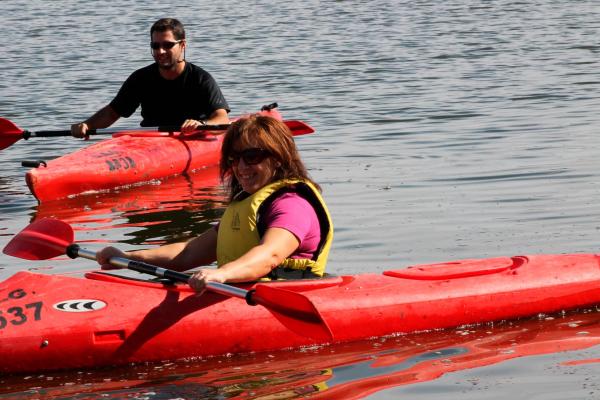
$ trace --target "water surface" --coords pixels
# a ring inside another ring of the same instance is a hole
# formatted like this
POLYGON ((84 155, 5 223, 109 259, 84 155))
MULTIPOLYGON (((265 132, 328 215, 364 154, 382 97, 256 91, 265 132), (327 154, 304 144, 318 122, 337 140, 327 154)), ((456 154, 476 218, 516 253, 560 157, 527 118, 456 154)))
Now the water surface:
MULTIPOLYGON (((297 140, 312 177, 322 185, 337 230, 328 268, 335 273, 376 272, 420 263, 522 254, 595 252, 598 246, 600 179, 599 167, 600 79, 599 66, 600 9, 594 1, 390 1, 320 1, 249 4, 242 2, 155 2, 99 1, 82 3, 64 0, 41 2, 4 0, 0 8, 6 22, 0 74, 0 115, 29 130, 62 129, 87 117, 112 99, 128 73, 151 62, 148 30, 154 19, 172 15, 182 19, 188 30, 187 59, 206 68, 218 80, 236 116, 277 100, 284 118, 305 120, 318 131, 297 140)), ((0 152, 0 246, 35 218, 54 215, 76 226, 78 239, 94 250, 109 242, 125 249, 176 241, 197 234, 217 218, 225 205, 217 181, 193 178, 115 193, 39 206, 24 184, 21 159, 50 159, 85 145, 81 141, 65 138, 24 140, 0 152)), ((523 357, 448 373, 439 378, 364 394, 373 398, 443 398, 557 398, 593 398, 599 394, 592 377, 598 374, 598 363, 565 366, 574 359, 599 359, 598 346, 581 351, 523 357)), ((20 270, 33 269, 49 273, 75 273, 95 267, 88 261, 27 262, 4 256, 0 258, 0 279, 20 270)), ((174 386, 159 384, 145 395, 149 398, 178 398, 174 386)), ((136 116, 118 122, 118 127, 134 128, 139 120, 136 116)), ((45 377, 30 381, 29 388, 49 385, 45 377)), ((235 397, 205 389, 205 398, 235 397)), ((161 366, 164 381, 175 379, 168 366, 161 366)), ((227 359, 233 369, 248 360, 227 359)), ((424 345, 421 357, 435 349, 424 345)), ((255 356, 253 367, 265 361, 255 356)), ((356 373, 368 377, 368 367, 356 373)), ((90 374, 89 382, 105 374, 90 374)), ((241 378, 241 383, 251 385, 251 378, 241 378)), ((303 385, 290 383, 290 391, 303 385)))

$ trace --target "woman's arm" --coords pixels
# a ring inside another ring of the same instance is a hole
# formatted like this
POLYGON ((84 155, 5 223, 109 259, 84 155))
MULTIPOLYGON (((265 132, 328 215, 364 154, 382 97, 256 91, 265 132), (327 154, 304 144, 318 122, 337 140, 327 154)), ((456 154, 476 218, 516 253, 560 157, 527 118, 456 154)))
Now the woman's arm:
POLYGON ((116 268, 108 263, 109 258, 114 257, 122 257, 144 262, 166 268, 182 271, 194 268, 203 265, 208 265, 216 260, 216 251, 217 233, 215 229, 211 228, 199 236, 186 242, 175 243, 154 248, 127 252, 123 252, 113 247, 106 247, 97 253, 96 258, 103 269, 114 269, 116 268))
POLYGON ((300 243, 297 237, 287 230, 282 228, 268 228, 265 233, 259 245, 254 247, 238 259, 221 266, 217 269, 202 269, 194 274, 190 280, 189 284, 197 291, 203 291, 206 283, 210 281, 223 283, 224 282, 239 282, 254 281, 268 274, 271 270, 279 265, 297 249, 300 243))

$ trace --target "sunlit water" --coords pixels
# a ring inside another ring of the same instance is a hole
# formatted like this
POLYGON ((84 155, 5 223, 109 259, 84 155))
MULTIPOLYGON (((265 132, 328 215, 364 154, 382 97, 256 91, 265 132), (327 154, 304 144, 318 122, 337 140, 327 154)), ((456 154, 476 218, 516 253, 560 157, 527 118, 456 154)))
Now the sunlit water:
MULTIPOLYGON (((0 115, 29 130, 62 129, 86 117, 111 100, 128 73, 152 61, 147 44, 150 24, 161 16, 176 16, 185 23, 188 33, 187 59, 208 69, 219 82, 236 116, 277 100, 284 118, 305 120, 318 132, 296 140, 313 178, 321 184, 334 219, 336 235, 329 266, 331 273, 354 273, 401 268, 411 264, 493 256, 542 253, 595 252, 599 244, 600 186, 599 160, 600 90, 600 6, 594 1, 482 2, 461 1, 275 2, 253 5, 242 2, 103 2, 33 2, 9 0, 0 2, 5 27, 0 66, 0 115)), ((0 246, 37 216, 54 216, 70 222, 77 230, 77 239, 95 250, 108 241, 124 249, 170 242, 195 235, 217 219, 224 206, 222 191, 213 177, 192 177, 123 191, 39 206, 26 187, 20 160, 51 159, 86 144, 69 138, 37 139, 17 143, 0 152, 0 246)), ((434 379, 373 391, 371 398, 523 398, 545 398, 597 398, 599 389, 589 378, 599 373, 597 362, 565 367, 566 360, 600 358, 598 346, 588 348, 585 354, 569 352, 514 359, 490 366, 475 366, 434 379)), ((74 273, 95 267, 88 261, 27 262, 0 256, 0 279, 20 270, 35 269, 49 273, 74 273)), ((173 385, 154 385, 148 398, 177 398, 173 385)), ((227 397, 203 381, 195 388, 209 398, 227 397)), ((117 127, 134 128, 138 118, 119 121, 117 127)), ((233 368, 247 364, 248 359, 226 361, 233 368)), ((29 387, 48 386, 46 378, 40 378, 29 387)), ((369 377, 370 369, 355 369, 357 376, 369 377)), ((117 377, 98 372, 94 376, 116 381, 117 377)), ((162 380, 174 379, 165 365, 162 380)), ((291 379, 290 390, 304 387, 291 379)), ((437 348, 424 346, 421 356, 437 348)), ((264 361, 257 355, 253 367, 264 361)))

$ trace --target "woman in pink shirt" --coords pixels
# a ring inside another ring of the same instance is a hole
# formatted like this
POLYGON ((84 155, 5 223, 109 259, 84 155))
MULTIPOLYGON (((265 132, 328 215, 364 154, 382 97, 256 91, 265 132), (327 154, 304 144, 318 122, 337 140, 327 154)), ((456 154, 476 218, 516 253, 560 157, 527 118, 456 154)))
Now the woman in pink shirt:
POLYGON ((203 291, 207 282, 238 282, 253 281, 264 278, 319 277, 324 274, 327 259, 333 236, 333 227, 330 216, 317 184, 310 179, 295 145, 292 134, 285 124, 271 117, 253 115, 234 122, 228 130, 223 141, 220 167, 222 179, 229 189, 230 202, 217 227, 209 229, 201 235, 186 242, 171 244, 155 248, 124 253, 113 247, 108 247, 98 252, 97 259, 104 269, 115 268, 107 263, 110 257, 125 257, 181 271, 201 267, 193 273, 189 283, 196 291, 203 291), (217 261, 217 268, 202 267, 217 261))

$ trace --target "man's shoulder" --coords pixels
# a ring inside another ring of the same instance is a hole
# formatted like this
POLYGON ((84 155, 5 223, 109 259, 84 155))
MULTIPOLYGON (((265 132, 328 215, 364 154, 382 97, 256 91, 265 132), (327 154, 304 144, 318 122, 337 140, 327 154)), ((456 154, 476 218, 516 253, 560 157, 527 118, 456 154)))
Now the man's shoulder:
POLYGON ((194 82, 202 87, 206 87, 211 88, 217 86, 217 84, 215 80, 211 74, 202 68, 196 65, 186 61, 186 70, 185 74, 190 82, 194 82))
POLYGON ((158 66, 155 62, 151 64, 147 65, 138 69, 133 72, 133 74, 138 75, 155 74, 159 72, 158 70, 158 66))
POLYGON ((156 63, 154 63, 140 68, 131 73, 128 80, 145 80, 153 78, 159 75, 158 67, 156 63))
POLYGON ((205 70, 199 66, 190 62, 186 61, 186 69, 191 73, 198 75, 206 75, 210 76, 210 74, 205 70))

